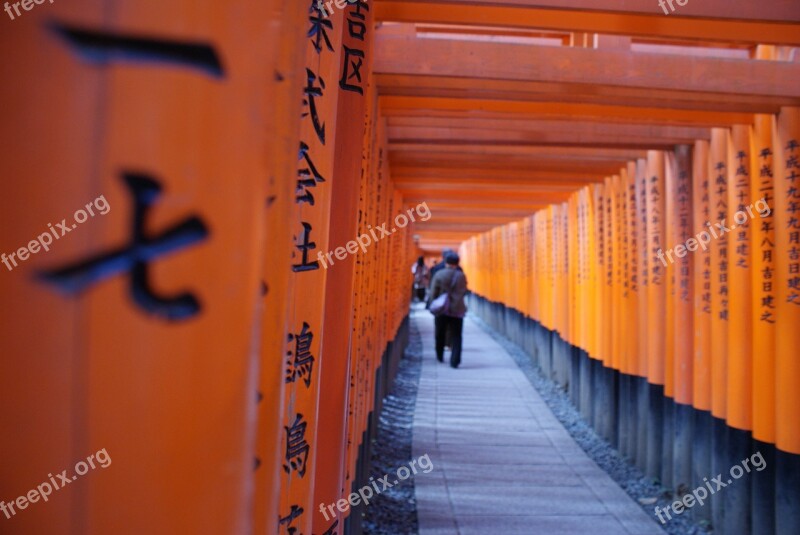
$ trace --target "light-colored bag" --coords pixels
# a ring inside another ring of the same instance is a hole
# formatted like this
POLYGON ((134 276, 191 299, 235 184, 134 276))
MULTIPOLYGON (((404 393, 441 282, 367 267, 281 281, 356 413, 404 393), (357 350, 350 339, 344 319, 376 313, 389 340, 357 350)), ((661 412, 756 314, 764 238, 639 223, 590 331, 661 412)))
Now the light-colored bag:
POLYGON ((446 292, 440 295, 432 301, 429 309, 431 313, 435 316, 443 315, 449 312, 449 294, 446 292))

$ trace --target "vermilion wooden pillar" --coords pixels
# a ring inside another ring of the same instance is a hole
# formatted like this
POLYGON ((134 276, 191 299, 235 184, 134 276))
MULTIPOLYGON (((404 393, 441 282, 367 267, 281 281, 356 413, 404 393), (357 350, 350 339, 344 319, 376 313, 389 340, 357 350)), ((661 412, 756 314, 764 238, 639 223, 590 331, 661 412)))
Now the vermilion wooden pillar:
MULTIPOLYGON (((665 265, 660 261, 664 274, 665 298, 664 352, 664 391, 668 403, 671 403, 674 396, 676 378, 674 365, 675 355, 675 300, 677 293, 677 272, 676 263, 681 260, 675 252, 675 248, 679 244, 677 220, 677 192, 678 172, 675 152, 665 152, 664 186, 663 195, 665 200, 664 223, 663 251, 672 250, 672 259, 667 261, 665 265)), ((665 481, 666 486, 671 486, 671 481, 665 481)), ((670 407, 666 412, 672 412, 670 407)))
POLYGON ((728 130, 716 128, 712 130, 709 158, 709 192, 710 214, 703 231, 710 233, 711 269, 711 315, 712 377, 711 381, 712 403, 712 415, 723 420, 726 415, 727 345, 727 335, 728 301, 727 294, 728 236, 724 234, 720 235, 716 224, 727 217, 727 171, 728 167, 727 148, 728 130))
POLYGON ((800 430, 796 424, 800 406, 800 390, 796 387, 800 376, 800 363, 796 357, 800 333, 800 220, 797 210, 800 199, 800 163, 800 108, 782 108, 777 120, 774 142, 774 192, 775 250, 779 253, 775 260, 776 342, 776 486, 776 532, 782 535, 796 532, 800 527, 800 514, 796 506, 800 487, 800 430))
MULTIPOLYGON (((700 411, 711 411, 711 350, 710 337, 712 260, 709 246, 698 246, 691 258, 693 262, 694 288, 694 310, 693 317, 694 331, 692 375, 693 379, 692 398, 694 407, 700 411)), ((696 234, 707 230, 705 224, 711 218, 710 197, 710 183, 708 157, 709 144, 705 141, 697 141, 694 146, 693 161, 693 228, 696 234)))
POLYGON ((674 309, 673 379, 674 415, 673 422, 674 436, 672 488, 690 487, 692 480, 692 452, 694 440, 694 432, 692 404, 694 365, 694 299, 693 256, 699 249, 695 236, 697 226, 693 217, 693 168, 691 146, 682 145, 674 148, 675 172, 669 193, 673 198, 674 212, 670 213, 669 222, 673 231, 674 245, 683 244, 687 249, 683 256, 676 259, 674 274, 674 292, 671 297, 674 309))
MULTIPOLYGON (((3 101, 16 104, 7 107, 0 128, 3 193, 0 197, 0 250, 6 255, 13 253, 60 221, 102 194, 110 201, 112 212, 91 220, 53 243, 50 252, 40 252, 9 272, 6 265, 0 264, 0 293, 5 301, 0 316, 0 403, 7 412, 0 425, 0 495, 8 502, 47 479, 47 473, 72 468, 77 461, 109 445, 89 443, 86 392, 87 361, 82 349, 87 343, 86 300, 66 299, 36 280, 36 272, 48 266, 65 263, 97 246, 118 214, 119 237, 124 237, 125 193, 111 195, 105 184, 119 188, 113 177, 102 177, 92 147, 102 131, 105 111, 97 106, 107 89, 109 73, 77 61, 67 44, 45 31, 47 17, 59 19, 72 15, 72 22, 101 28, 104 23, 102 4, 99 0, 41 6, 15 21, 5 19, 0 39, 4 50, 16 50, 0 61, 0 72, 5 82, 0 89, 3 101), (59 99, 52 98, 54 88, 58 88, 59 99), (40 335, 46 326, 49 336, 40 335)), ((43 503, 34 504, 12 519, 2 516, 4 534, 45 533, 49 526, 62 525, 69 534, 86 525, 89 479, 111 478, 110 469, 93 472, 43 503)))
MULTIPOLYGON (((356 256, 349 256, 328 273, 329 284, 326 289, 324 344, 322 348, 324 363, 321 374, 321 397, 324 401, 321 408, 326 414, 318 423, 320 441, 327 445, 318 452, 314 505, 331 504, 350 493, 343 485, 346 469, 345 456, 349 362, 348 355, 351 347, 352 315, 341 311, 352 311, 356 256)), ((336 185, 332 193, 330 233, 330 243, 338 247, 357 237, 359 189, 361 177, 373 172, 369 156, 378 148, 374 139, 374 123, 377 119, 377 94, 373 84, 368 82, 365 96, 352 91, 340 91, 337 116, 349 118, 337 122, 337 139, 355 140, 362 139, 363 145, 345 142, 337 144, 334 159, 334 178, 336 185), (371 127, 365 129, 365 122, 371 127), (364 116, 366 120, 356 120, 364 116)), ((323 533, 333 522, 315 508, 314 517, 314 531, 323 533)), ((334 533, 341 533, 345 525, 342 517, 334 533)), ((370 247, 364 254, 372 252, 370 247)))
POLYGON ((762 213, 755 209, 750 231, 751 242, 752 307, 751 323, 753 332, 751 352, 753 356, 752 374, 753 388, 753 435, 756 440, 775 444, 775 334, 776 316, 775 287, 772 279, 777 252, 775 248, 775 215, 773 127, 775 119, 773 115, 756 115, 751 140, 751 201, 755 203, 763 198, 762 213), (764 210, 765 204, 770 210, 764 210))
MULTIPOLYGON (((36 503, 2 528, 10 533, 42 533, 56 525, 75 533, 159 533, 248 532, 252 530, 259 348, 265 230, 279 243, 289 242, 268 220, 270 162, 264 149, 275 135, 262 119, 275 111, 263 96, 272 86, 280 52, 269 32, 276 3, 223 5, 207 1, 162 3, 118 1, 43 5, 13 22, 15 31, 2 34, 21 53, 3 62, 7 96, 17 102, 8 124, 23 130, 3 133, 10 186, 3 196, 3 211, 15 224, 4 224, 3 249, 11 250, 37 234, 36 230, 103 194, 112 209, 105 215, 90 219, 41 254, 2 279, 3 295, 18 306, 1 320, 3 405, 18 407, 10 422, 16 433, 3 432, 0 494, 13 497, 104 447, 113 461, 106 469, 91 471, 54 496, 47 504, 36 503), (104 255, 116 249, 135 255, 143 240, 158 241, 171 229, 178 237, 152 256, 90 278, 85 291, 74 293, 53 272, 104 255), (160 57, 133 53, 143 48, 160 50, 160 57), (37 137, 42 145, 16 144, 37 137)), ((269 307, 284 308, 286 285, 277 278, 269 307)), ((280 389, 280 372, 276 369, 261 378, 272 388, 280 389)), ((286 157, 275 165, 288 169, 286 157)))
POLYGON ((602 279, 602 268, 600 262, 603 255, 601 246, 602 242, 601 222, 599 213, 601 190, 600 185, 592 185, 585 188, 586 216, 586 253, 589 260, 587 267, 587 283, 586 294, 587 309, 597 313, 588 314, 587 323, 587 353, 591 359, 601 359, 602 351, 602 336, 600 323, 602 319, 600 315, 602 303, 601 285, 602 279))
POLYGON ((675 432, 674 425, 674 415, 675 371, 674 364, 675 356, 676 314, 675 299, 677 292, 677 268, 676 263, 680 260, 675 253, 678 242, 678 229, 676 224, 677 206, 677 182, 678 178, 677 159, 674 152, 664 151, 664 184, 663 195, 665 199, 663 250, 672 249, 672 257, 664 264, 660 262, 664 275, 664 306, 665 310, 664 335, 664 379, 663 434, 664 438, 662 456, 661 480, 666 487, 673 488, 673 461, 675 432))
POLYGON ((638 255, 638 279, 639 291, 638 306, 640 317, 639 323, 637 356, 638 366, 638 375, 644 378, 648 377, 648 353, 649 313, 648 301, 649 295, 649 274, 651 258, 649 253, 648 230, 650 223, 647 216, 647 186, 648 182, 647 163, 645 159, 639 159, 636 163, 636 226, 638 227, 636 248, 638 255))
POLYGON ((664 154, 660 151, 648 151, 645 192, 647 215, 647 248, 649 257, 648 270, 648 317, 647 346, 649 397, 649 413, 647 468, 646 473, 651 476, 660 477, 662 464, 663 434, 664 337, 665 333, 663 322, 665 311, 665 268, 657 252, 665 247, 665 219, 664 154))
MULTIPOLYGON (((727 219, 728 185, 727 175, 729 166, 733 165, 728 159, 728 139, 730 134, 728 129, 713 128, 711 138, 709 156, 709 199, 710 211, 709 220, 705 222, 706 227, 702 231, 707 232, 711 254, 711 390, 712 412, 711 463, 712 473, 718 473, 729 468, 726 450, 728 442, 725 420, 727 413, 727 376, 729 296, 728 278, 729 256, 729 237, 725 234, 720 234, 717 224, 727 219)), ((717 525, 722 525, 724 517, 723 500, 719 495, 710 499, 712 518, 712 522, 717 525)))
POLYGON ((343 55, 341 41, 346 24, 341 10, 336 10, 322 22, 323 15, 319 10, 309 9, 306 23, 296 30, 305 34, 304 83, 298 96, 302 104, 301 110, 297 168, 291 179, 295 184, 295 209, 288 221, 293 241, 290 276, 293 292, 288 314, 288 327, 284 352, 286 391, 282 430, 280 434, 282 455, 277 469, 281 474, 281 497, 278 529, 282 533, 295 529, 302 532, 311 531, 317 503, 313 503, 318 438, 320 371, 325 366, 321 355, 325 321, 324 313, 328 271, 338 268, 338 259, 324 256, 333 249, 329 236, 332 189, 338 187, 333 174, 335 149, 338 141, 338 101, 340 86, 332 81, 338 79, 343 55))
POLYGON ((763 527, 764 532, 775 531, 775 482, 776 478, 775 445, 775 383, 776 379, 775 342, 776 310, 774 278, 776 257, 778 252, 775 248, 775 217, 774 210, 775 198, 773 130, 776 117, 772 115, 755 115, 752 129, 750 153, 751 189, 751 202, 757 203, 750 233, 751 243, 751 275, 752 375, 753 419, 752 424, 754 449, 761 451, 770 468, 762 473, 761 477, 753 479, 752 492, 752 525, 763 527))
MULTIPOLYGON (((711 340, 712 266, 712 256, 709 244, 699 244, 692 257, 694 282, 693 325, 692 401, 695 411, 694 418, 692 460, 692 471, 693 487, 699 486, 711 471, 712 409, 712 366, 713 352, 711 340)), ((706 224, 711 218, 711 166, 709 162, 709 141, 697 140, 694 145, 692 172, 693 233, 708 232, 706 224)), ((702 507, 692 511, 694 518, 711 521, 711 507, 702 507)))
POLYGON ((639 383, 642 376, 639 369, 639 331, 642 320, 641 316, 645 311, 639 309, 640 292, 641 293, 639 268, 640 254, 638 248, 639 235, 641 231, 638 225, 637 198, 636 191, 637 187, 636 162, 630 161, 626 168, 624 188, 624 224, 623 228, 625 252, 625 302, 623 314, 627 317, 623 341, 626 345, 626 366, 624 373, 628 374, 627 380, 627 410, 623 417, 627 422, 628 443, 624 450, 627 456, 635 462, 638 458, 638 443, 639 429, 645 424, 638 419, 638 393, 639 383))
MULTIPOLYGON (((726 384, 728 439, 726 447, 731 464, 747 456, 751 452, 752 408, 752 331, 751 228, 758 223, 749 214, 756 214, 750 206, 751 182, 750 125, 734 125, 731 129, 728 147, 728 186, 726 228, 731 229, 728 233, 728 315, 727 376, 726 384)), ((751 494, 749 486, 740 485, 725 494, 725 523, 722 528, 727 531, 735 530, 750 523, 750 510, 751 494)))
POLYGON ((306 56, 306 37, 295 30, 307 21, 308 14, 304 5, 278 2, 271 5, 271 30, 265 32, 270 40, 269 49, 277 54, 275 71, 280 75, 268 76, 264 100, 269 109, 264 118, 264 128, 272 141, 266 143, 268 174, 262 178, 267 188, 264 204, 266 223, 260 235, 263 259, 263 275, 261 293, 262 319, 258 329, 261 342, 258 388, 254 400, 258 409, 255 457, 255 485, 253 497, 254 529, 255 533, 269 533, 276 529, 276 519, 280 518, 280 499, 281 461, 286 455, 285 444, 280 438, 283 433, 283 417, 285 405, 285 381, 286 363, 283 357, 287 346, 286 333, 289 327, 287 315, 290 271, 288 266, 294 246, 286 223, 296 209, 297 148, 299 143, 301 102, 297 97, 307 82, 307 74, 303 68, 306 56))
POLYGON ((604 321, 604 350, 603 361, 605 366, 609 369, 613 367, 614 361, 618 358, 615 354, 614 303, 614 273, 616 257, 616 244, 614 238, 614 201, 615 193, 613 177, 606 177, 603 190, 603 235, 605 265, 601 278, 603 287, 604 321))
POLYGON ((748 431, 752 429, 752 354, 751 243, 751 229, 759 223, 753 217, 757 212, 751 208, 751 178, 750 125, 736 125, 731 130, 728 159, 730 163, 728 170, 728 188, 726 226, 731 231, 727 233, 729 266, 728 273, 729 313, 728 318, 729 329, 728 334, 727 420, 729 425, 737 429, 748 431))

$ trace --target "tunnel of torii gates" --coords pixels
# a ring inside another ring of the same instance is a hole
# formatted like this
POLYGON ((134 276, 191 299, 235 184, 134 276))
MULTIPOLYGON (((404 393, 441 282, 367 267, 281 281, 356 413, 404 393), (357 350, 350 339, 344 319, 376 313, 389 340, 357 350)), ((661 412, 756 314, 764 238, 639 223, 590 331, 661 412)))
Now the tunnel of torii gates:
POLYGON ((693 0, 664 13, 655 0, 382 0, 335 3, 323 14, 310 1, 63 0, 23 5, 1 21, 2 75, 0 342, 0 499, 8 502, 102 448, 114 464, 0 523, 3 534, 360 533, 362 505, 326 521, 316 505, 335 502, 365 484, 378 413, 407 341, 412 261, 457 248, 472 290, 470 310, 524 347, 544 372, 565 387, 588 422, 644 472, 672 489, 693 488, 758 450, 769 465, 750 485, 731 486, 694 515, 706 515, 718 532, 800 534, 800 55, 800 4, 794 0, 751 1, 693 0))

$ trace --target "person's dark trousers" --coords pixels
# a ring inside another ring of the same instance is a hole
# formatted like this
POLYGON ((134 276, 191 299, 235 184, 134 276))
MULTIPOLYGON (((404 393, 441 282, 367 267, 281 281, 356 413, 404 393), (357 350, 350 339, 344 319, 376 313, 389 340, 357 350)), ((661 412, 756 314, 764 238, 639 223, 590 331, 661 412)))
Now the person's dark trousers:
POLYGON ((447 323, 447 316, 441 315, 435 317, 435 346, 437 361, 443 362, 447 323))
POLYGON ((445 340, 449 332, 449 339, 451 346, 451 350, 450 365, 455 368, 459 366, 461 361, 461 357, 463 324, 463 318, 459 318, 442 315, 435 318, 435 323, 436 353, 438 361, 443 362, 445 340))

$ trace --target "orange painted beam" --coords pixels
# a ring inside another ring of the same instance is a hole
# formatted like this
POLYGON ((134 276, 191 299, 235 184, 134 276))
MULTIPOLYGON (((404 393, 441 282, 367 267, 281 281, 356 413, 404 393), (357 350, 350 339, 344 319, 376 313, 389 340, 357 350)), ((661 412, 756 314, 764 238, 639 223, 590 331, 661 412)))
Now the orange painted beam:
MULTIPOLYGON (((434 178, 438 179, 449 178, 483 178, 496 179, 500 177, 510 181, 518 180, 527 181, 546 180, 554 182, 564 181, 568 182, 572 181, 589 183, 598 181, 601 177, 592 176, 590 171, 574 168, 565 164, 566 170, 554 170, 543 168, 541 166, 529 168, 525 167, 507 167, 503 168, 493 167, 478 168, 468 167, 458 168, 454 166, 448 167, 441 164, 435 165, 428 165, 395 160, 392 165, 393 177, 398 180, 409 178, 434 178)), ((604 174, 609 174, 612 170, 604 174)))
POLYGON ((751 103, 766 106, 799 103, 797 88, 800 84, 800 65, 787 62, 767 62, 756 60, 723 60, 708 58, 633 53, 629 51, 555 47, 522 47, 514 44, 437 39, 423 39, 412 36, 396 35, 378 30, 376 40, 376 59, 374 67, 379 87, 386 89, 403 84, 419 92, 433 88, 455 89, 475 93, 494 89, 503 92, 569 94, 582 97, 642 97, 691 103, 715 104, 724 96, 726 102, 746 108, 751 103))
MULTIPOLYGON (((443 168, 452 167, 456 173, 464 172, 464 176, 475 176, 475 173, 483 174, 490 173, 510 175, 514 173, 524 176, 552 174, 571 175, 578 175, 582 178, 595 178, 593 175, 599 172, 606 174, 613 173, 619 167, 616 163, 591 162, 587 163, 579 162, 561 162, 557 161, 513 159, 512 158, 496 159, 488 158, 473 154, 464 154, 456 156, 441 156, 437 155, 429 156, 422 154, 409 153, 399 157, 390 156, 391 167, 414 168, 424 167, 437 168, 443 168)), ((445 173, 441 176, 449 176, 445 173)))
MULTIPOLYGON (((433 200, 426 203, 431 212, 436 214, 437 219, 441 216, 461 216, 474 213, 487 215, 492 213, 503 215, 514 212, 523 212, 522 217, 528 216, 538 209, 546 207, 545 203, 537 201, 526 200, 505 200, 495 201, 477 198, 473 199, 457 199, 451 200, 445 199, 433 200)), ((422 224, 424 221, 418 220, 416 224, 422 224)), ((408 206, 413 205, 409 202, 408 206)))
POLYGON ((514 218, 508 218, 501 221, 481 223, 469 222, 426 223, 424 228, 431 231, 435 231, 438 236, 442 231, 460 232, 472 235, 506 224, 514 220, 514 218))
MULTIPOLYGON (((703 110, 716 112, 775 113, 784 105, 796 105, 800 100, 797 96, 778 96, 716 92, 693 92, 689 89, 684 90, 651 88, 646 90, 619 85, 592 85, 554 81, 529 81, 474 78, 469 71, 458 76, 412 75, 399 75, 379 74, 374 76, 382 95, 456 98, 485 98, 497 100, 521 100, 545 102, 556 101, 560 102, 645 107, 663 107, 685 110, 703 110)), ((485 62, 498 62, 501 60, 488 58, 485 62)), ((684 65, 687 70, 692 68, 684 65)))
POLYGON ((499 178, 495 179, 436 180, 426 179, 419 180, 409 179, 395 181, 395 186, 402 191, 412 191, 422 189, 466 189, 478 191, 493 190, 512 190, 539 191, 543 190, 552 191, 572 191, 585 185, 589 182, 555 182, 543 180, 526 182, 518 181, 514 182, 506 181, 499 178))
POLYGON ((502 100, 494 100, 483 98, 450 98, 382 95, 379 99, 383 113, 386 117, 413 115, 452 117, 459 113, 471 117, 498 118, 507 115, 528 120, 562 117, 583 120, 598 117, 608 121, 655 123, 662 124, 694 124, 700 126, 721 126, 737 124, 746 124, 752 122, 752 114, 746 113, 672 109, 665 107, 636 107, 625 105, 596 104, 583 102, 502 100))
POLYGON ((426 129, 404 128, 390 128, 390 134, 394 141, 425 143, 447 143, 459 138, 468 143, 480 143, 491 145, 515 144, 519 145, 534 144, 541 145, 552 144, 562 146, 589 147, 602 147, 644 149, 667 148, 668 146, 681 143, 686 138, 670 137, 646 138, 630 135, 606 135, 601 132, 575 132, 519 131, 492 132, 474 129, 430 128, 426 129))
POLYGON ((434 188, 424 182, 407 184, 398 188, 401 192, 410 194, 423 192, 432 194, 449 195, 453 194, 464 195, 470 198, 475 197, 483 197, 487 195, 513 195, 518 195, 522 197, 533 195, 569 194, 577 188, 571 185, 549 184, 526 185, 488 184, 471 184, 468 188, 459 183, 441 184, 434 188))
POLYGON ((478 226, 483 225, 496 226, 505 224, 510 221, 524 218, 531 214, 525 212, 518 214, 508 213, 505 215, 493 215, 477 212, 468 212, 444 211, 440 210, 436 215, 436 219, 435 223, 431 223, 432 219, 428 221, 419 223, 418 228, 428 228, 447 225, 474 225, 478 226))
POLYGON ((507 121, 485 120, 473 120, 449 121, 445 127, 439 121, 397 121, 404 125, 389 127, 389 141, 422 139, 443 142, 451 141, 453 145, 462 140, 468 141, 501 143, 506 141, 510 143, 529 143, 533 142, 552 143, 563 138, 566 147, 588 142, 592 146, 596 145, 590 141, 596 139, 601 143, 612 144, 617 141, 622 143, 635 142, 647 143, 650 139, 655 144, 689 142, 699 139, 710 139, 709 129, 689 127, 613 124, 595 122, 540 121, 515 125, 507 121))
MULTIPOLYGON (((460 212, 456 209, 445 210, 440 208, 436 210, 436 216, 437 222, 442 223, 465 222, 485 223, 489 221, 499 221, 506 222, 510 220, 514 220, 521 219, 530 215, 542 207, 540 206, 534 209, 506 210, 498 209, 494 210, 486 209, 482 209, 470 210, 469 216, 464 216, 464 209, 460 210, 460 212)), ((425 223, 420 223, 419 228, 426 228, 425 223)))
MULTIPOLYGON (((796 14, 790 18, 779 15, 774 21, 761 22, 745 17, 741 20, 720 20, 724 15, 738 13, 727 2, 716 10, 711 18, 689 18, 683 13, 691 13, 690 7, 696 9, 707 2, 693 2, 684 6, 674 15, 665 16, 656 1, 652 2, 653 14, 604 12, 596 7, 587 7, 579 11, 564 9, 546 9, 513 4, 509 1, 495 2, 482 0, 480 4, 459 2, 448 0, 427 1, 423 0, 383 0, 376 3, 376 21, 433 23, 507 27, 608 34, 719 41, 736 43, 798 45, 800 41, 796 14)), ((756 9, 761 17, 769 13, 776 17, 771 4, 768 10, 757 4, 750 4, 750 9, 756 9)))
MULTIPOLYGON (((677 6, 681 9, 674 15, 683 18, 694 18, 698 17, 742 21, 753 20, 776 21, 791 21, 800 22, 800 6, 793 0, 770 0, 768 10, 764 6, 747 0, 705 0, 699 3, 689 3, 683 6, 677 6)), ((508 5, 523 6, 540 9, 561 10, 574 10, 623 14, 663 14, 661 10, 649 2, 632 2, 628 0, 481 0, 480 5, 508 5)), ((474 1, 454 0, 443 0, 444 3, 457 4, 478 4, 474 1)))
POLYGON ((675 109, 664 107, 664 103, 650 108, 625 105, 594 104, 583 102, 576 102, 509 100, 494 100, 483 98, 464 98, 464 96, 450 98, 382 95, 380 99, 382 114, 387 117, 421 115, 427 117, 455 117, 459 116, 472 117, 500 118, 510 116, 532 120, 547 118, 552 119, 563 117, 574 119, 589 119, 601 117, 606 121, 666 124, 692 124, 700 126, 728 126, 752 122, 753 114, 746 113, 675 109))
POLYGON ((670 137, 686 139, 710 139, 709 129, 698 127, 662 125, 648 125, 609 123, 601 120, 589 121, 579 121, 563 118, 546 120, 542 119, 533 121, 525 119, 520 120, 469 118, 450 118, 445 121, 438 118, 406 117, 398 117, 389 120, 389 128, 449 128, 457 130, 465 130, 478 129, 489 131, 501 131, 506 132, 511 130, 524 132, 579 133, 597 133, 604 132, 610 135, 617 135, 651 137, 670 137))
POLYGON ((396 153, 408 151, 425 152, 433 152, 445 154, 451 153, 488 154, 495 156, 505 155, 509 157, 526 156, 534 156, 538 159, 571 161, 578 160, 587 162, 592 161, 603 161, 624 162, 644 156, 646 151, 638 150, 611 148, 577 147, 544 146, 528 145, 523 146, 513 145, 505 146, 458 144, 438 144, 434 146, 424 143, 395 142, 389 145, 390 150, 396 153))
MULTIPOLYGON (((463 200, 469 200, 470 194, 460 194, 452 192, 443 195, 439 192, 431 191, 426 191, 420 193, 410 194, 406 192, 402 192, 404 199, 409 199, 415 204, 423 202, 435 203, 440 201, 445 202, 455 202, 463 200)), ((569 193, 551 194, 539 194, 526 195, 522 197, 527 203, 546 206, 555 202, 562 202, 568 198, 569 193)), ((498 205, 520 197, 519 195, 508 194, 502 195, 493 195, 485 194, 483 196, 487 202, 498 202, 498 205)), ((436 218, 434 214, 431 220, 436 218)))

